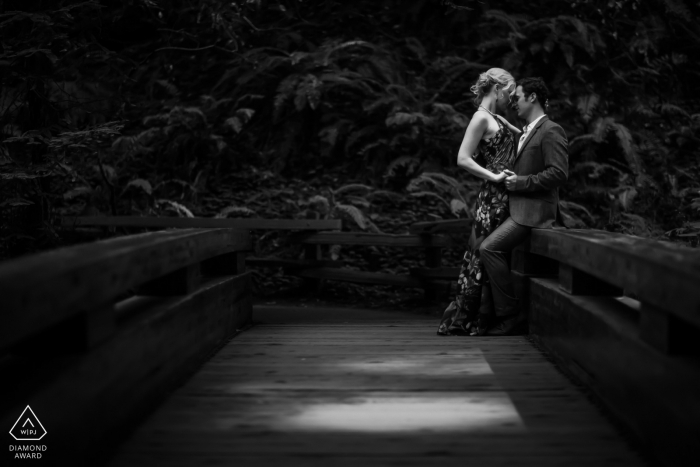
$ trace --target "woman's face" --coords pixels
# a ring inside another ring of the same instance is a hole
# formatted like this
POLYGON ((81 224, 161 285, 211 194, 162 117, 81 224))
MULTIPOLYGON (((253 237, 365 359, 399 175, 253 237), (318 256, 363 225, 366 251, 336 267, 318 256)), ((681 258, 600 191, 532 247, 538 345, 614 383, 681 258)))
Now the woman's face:
POLYGON ((501 111, 505 111, 508 109, 510 102, 510 93, 512 92, 513 86, 497 90, 496 98, 496 102, 497 110, 501 111))

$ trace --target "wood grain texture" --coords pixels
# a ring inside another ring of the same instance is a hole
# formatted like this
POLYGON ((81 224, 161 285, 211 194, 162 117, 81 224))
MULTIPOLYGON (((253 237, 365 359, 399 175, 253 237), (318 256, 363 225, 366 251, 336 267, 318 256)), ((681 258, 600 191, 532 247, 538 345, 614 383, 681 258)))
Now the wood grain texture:
POLYGON ((189 229, 183 230, 147 233, 112 239, 50 251, 6 262, 0 265, 0 294, 3 312, 0 316, 0 347, 8 347, 31 335, 78 314, 85 313, 109 303, 129 289, 212 257, 229 252, 249 250, 251 246, 248 232, 229 229, 189 229))
POLYGON ((450 238, 438 235, 409 235, 387 234, 364 233, 352 232, 320 232, 318 233, 301 233, 293 236, 291 241, 298 242, 303 244, 348 245, 385 246, 396 247, 451 247, 453 243, 450 238))
POLYGON ((696 327, 700 326, 700 250, 660 241, 595 230, 567 230, 533 229, 529 247, 531 252, 560 261, 633 294, 639 300, 671 313, 696 327))
POLYGON ((167 228, 221 228, 273 230, 341 230, 343 221, 337 219, 319 220, 271 219, 234 219, 200 218, 158 217, 111 216, 103 217, 63 217, 61 221, 63 226, 101 226, 124 227, 167 228))
POLYGON ((530 279, 530 330, 567 368, 596 392, 612 411, 628 424, 656 453, 669 466, 685 465, 685 459, 700 458, 700 432, 696 429, 700 417, 700 365, 696 357, 675 357, 663 354, 640 337, 638 325, 639 313, 621 300, 610 297, 572 296, 561 290, 554 279, 530 279))
POLYGON ((457 219, 455 220, 447 220, 428 222, 420 222, 412 224, 409 228, 409 232, 412 234, 427 234, 444 233, 448 232, 453 233, 461 233, 468 236, 474 220, 468 219, 457 219))
POLYGON ((263 325, 254 327, 231 341, 134 433, 108 465, 112 467, 229 465, 246 466, 465 466, 642 466, 642 462, 578 389, 523 337, 489 338, 436 337, 437 320, 402 320, 394 322, 332 325, 263 325))
POLYGON ((0 424, 11 426, 26 405, 30 405, 48 431, 46 443, 49 447, 44 460, 49 465, 97 465, 96 459, 109 449, 131 424, 142 417, 188 376, 250 319, 249 274, 210 279, 188 297, 134 297, 118 304, 116 311, 119 318, 113 337, 87 354, 64 355, 45 352, 38 356, 15 355, 0 362, 0 372, 12 375, 12 383, 0 386, 0 424))

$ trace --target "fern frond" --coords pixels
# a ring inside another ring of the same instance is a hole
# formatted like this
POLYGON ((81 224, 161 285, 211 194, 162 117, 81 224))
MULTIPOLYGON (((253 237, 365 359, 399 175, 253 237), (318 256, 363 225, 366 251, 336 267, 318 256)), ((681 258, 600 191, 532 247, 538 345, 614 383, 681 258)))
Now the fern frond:
POLYGON ((298 83, 301 78, 300 74, 293 74, 283 79, 279 86, 278 86, 274 101, 274 118, 278 120, 285 103, 290 97, 294 95, 298 83))
POLYGON ((336 211, 341 215, 354 221, 362 230, 366 230, 369 224, 368 221, 362 211, 355 206, 344 204, 336 204, 333 209, 332 214, 336 214, 336 211))
POLYGON ((414 156, 401 156, 391 161, 386 170, 383 178, 390 178, 396 176, 398 170, 405 167, 406 173, 416 172, 415 171, 421 162, 419 158, 414 156))
POLYGON ((344 194, 349 192, 358 191, 366 193, 370 192, 374 189, 370 186, 362 184, 349 184, 341 187, 332 192, 337 196, 344 194))
POLYGON ((218 213, 214 218, 226 218, 229 214, 242 215, 255 215, 257 212, 246 207, 230 206, 225 208, 218 213))

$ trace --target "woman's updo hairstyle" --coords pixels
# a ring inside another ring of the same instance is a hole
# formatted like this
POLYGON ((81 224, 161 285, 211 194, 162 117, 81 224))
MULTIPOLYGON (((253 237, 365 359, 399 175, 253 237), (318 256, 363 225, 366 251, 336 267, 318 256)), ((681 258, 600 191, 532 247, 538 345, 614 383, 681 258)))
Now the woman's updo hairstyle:
POLYGON ((492 68, 487 71, 480 74, 476 83, 470 88, 471 92, 475 94, 474 102, 478 107, 486 94, 490 92, 494 85, 498 85, 502 89, 507 89, 512 86, 511 94, 515 89, 515 81, 512 75, 504 69, 498 68, 492 68))

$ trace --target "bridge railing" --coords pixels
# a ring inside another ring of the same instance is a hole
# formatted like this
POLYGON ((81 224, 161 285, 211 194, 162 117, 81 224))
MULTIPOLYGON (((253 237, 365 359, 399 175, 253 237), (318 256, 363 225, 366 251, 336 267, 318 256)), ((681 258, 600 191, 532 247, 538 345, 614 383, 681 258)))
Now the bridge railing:
POLYGON ((2 426, 11 427, 28 404, 49 434, 38 443, 47 445, 46 458, 57 452, 69 453, 71 459, 96 458, 106 454, 128 427, 139 419, 241 328, 251 316, 250 277, 244 270, 244 253, 252 248, 248 232, 229 229, 186 229, 133 235, 59 249, 0 263, 0 368, 6 382, 0 388, 0 418, 2 426))
POLYGON ((303 278, 308 288, 315 291, 319 290, 325 280, 343 281, 364 284, 401 286, 423 288, 427 299, 436 299, 446 287, 442 287, 447 282, 456 280, 460 267, 443 267, 442 262, 443 250, 454 246, 452 239, 444 233, 462 233, 467 238, 471 227, 471 220, 465 219, 416 223, 410 226, 409 234, 396 234, 353 232, 342 232, 342 220, 334 219, 315 220, 250 218, 244 219, 150 217, 119 216, 99 217, 66 217, 62 219, 62 226, 69 229, 92 227, 111 228, 179 228, 190 227, 205 228, 228 227, 257 230, 294 231, 287 240, 302 245, 304 259, 286 259, 274 257, 248 257, 245 262, 252 267, 283 267, 286 273, 303 278), (403 248, 419 249, 425 258, 422 267, 413 268, 406 274, 397 274, 345 269, 342 261, 325 258, 321 247, 331 245, 403 248))
POLYGON ((700 458, 700 432, 697 428, 700 415, 700 250, 664 242, 595 230, 535 230, 529 242, 514 251, 512 259, 513 274, 529 309, 530 334, 555 356, 563 368, 586 384, 606 403, 607 407, 636 432, 665 464, 684 465, 683 459, 700 458))

